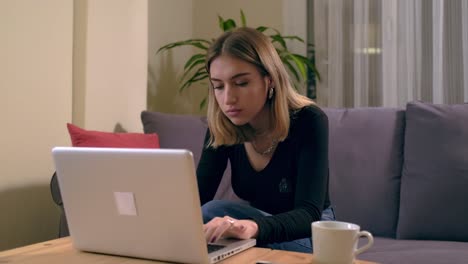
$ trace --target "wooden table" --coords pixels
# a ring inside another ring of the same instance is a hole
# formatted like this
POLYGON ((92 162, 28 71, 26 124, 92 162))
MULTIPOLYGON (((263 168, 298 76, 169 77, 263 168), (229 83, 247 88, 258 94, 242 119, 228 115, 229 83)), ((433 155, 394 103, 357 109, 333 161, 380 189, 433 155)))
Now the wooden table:
MULTIPOLYGON (((90 253, 79 251, 73 248, 70 237, 57 239, 31 245, 10 250, 0 252, 0 264, 11 263, 38 264, 44 264, 63 263, 72 264, 93 263, 106 264, 110 263, 121 264, 146 264, 167 263, 165 262, 153 261, 140 259, 123 257, 100 254, 90 253)), ((218 263, 225 264, 236 264, 241 263, 254 264, 258 261, 270 262, 273 264, 287 264, 291 263, 298 264, 313 264, 313 255, 309 254, 286 251, 261 248, 254 247, 236 255, 226 259, 218 263)), ((362 261, 356 261, 356 264, 372 264, 372 262, 362 261)))

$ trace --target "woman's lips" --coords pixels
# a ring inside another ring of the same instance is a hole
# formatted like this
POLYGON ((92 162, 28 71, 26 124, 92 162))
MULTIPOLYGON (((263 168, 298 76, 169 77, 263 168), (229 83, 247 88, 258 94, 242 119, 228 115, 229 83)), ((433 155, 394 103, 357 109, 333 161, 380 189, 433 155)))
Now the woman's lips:
POLYGON ((226 114, 230 117, 235 117, 239 115, 240 115, 241 111, 240 109, 230 109, 226 111, 226 114))

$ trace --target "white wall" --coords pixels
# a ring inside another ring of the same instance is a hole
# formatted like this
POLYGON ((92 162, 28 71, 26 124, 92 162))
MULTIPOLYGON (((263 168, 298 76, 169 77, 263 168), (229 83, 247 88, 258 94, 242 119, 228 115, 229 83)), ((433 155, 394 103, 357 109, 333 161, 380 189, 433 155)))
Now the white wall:
POLYGON ((58 211, 51 199, 48 183, 54 170, 50 153, 52 147, 56 145, 65 145, 69 142, 64 123, 71 121, 72 92, 72 34, 73 0, 1 0, 0 5, 0 78, 0 118, 1 122, 0 157, 0 250, 53 238, 58 233, 58 211))
POLYGON ((156 111, 176 113, 196 113, 198 108, 194 102, 198 101, 196 91, 191 90, 180 95, 178 92, 179 81, 185 61, 194 51, 190 48, 181 48, 168 52, 156 53, 158 49, 168 43, 189 39, 194 37, 193 32, 193 0, 150 0, 148 8, 149 12, 148 23, 148 98, 148 109, 156 111))
POLYGON ((0 92, 0 116, 2 132, 0 142, 0 250, 11 248, 55 238, 58 234, 59 212, 50 195, 49 184, 54 168, 50 152, 53 146, 71 144, 65 124, 73 119, 74 123, 89 129, 112 131, 118 121, 129 131, 142 131, 140 112, 146 108, 147 38, 147 0, 101 0, 97 1, 79 0, 0 0, 0 92))
POLYGON ((214 38, 221 34, 218 24, 218 15, 226 19, 231 18, 235 20, 240 27, 240 10, 242 9, 246 17, 247 25, 251 27, 263 26, 267 26, 275 28, 281 31, 283 30, 283 0, 258 0, 254 1, 248 0, 235 0, 231 1, 223 0, 219 1, 205 0, 194 0, 194 7, 193 11, 194 15, 194 26, 193 30, 195 35, 205 38, 214 38))
POLYGON ((148 45, 148 0, 105 0, 93 1, 75 0, 76 4, 75 15, 75 42, 74 65, 76 70, 74 77, 74 105, 73 119, 74 123, 88 129, 107 131, 113 131, 116 124, 120 123, 128 132, 142 132, 140 117, 141 111, 146 109, 146 101, 148 45))
MULTIPOLYGON (((307 43, 306 45, 307 37, 307 0, 298 0, 290 1, 284 0, 283 3, 283 35, 291 35, 300 36, 305 42, 295 41, 291 40, 287 41, 288 49, 292 52, 307 56, 307 43)), ((306 85, 301 85, 303 86, 298 87, 298 91, 302 94, 306 95, 306 85)))

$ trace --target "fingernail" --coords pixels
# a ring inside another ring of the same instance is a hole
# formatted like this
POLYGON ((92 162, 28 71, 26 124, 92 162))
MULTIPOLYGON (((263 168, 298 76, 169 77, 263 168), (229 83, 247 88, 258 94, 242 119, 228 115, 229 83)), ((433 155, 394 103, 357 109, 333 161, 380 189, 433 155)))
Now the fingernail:
POLYGON ((214 243, 216 240, 216 236, 215 236, 211 239, 210 243, 214 243))

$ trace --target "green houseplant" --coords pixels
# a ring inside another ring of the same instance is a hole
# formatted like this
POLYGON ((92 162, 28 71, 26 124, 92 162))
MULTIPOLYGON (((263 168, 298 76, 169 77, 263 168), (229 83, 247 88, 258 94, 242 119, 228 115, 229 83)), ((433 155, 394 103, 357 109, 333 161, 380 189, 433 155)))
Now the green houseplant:
MULTIPOLYGON (((307 44, 308 48, 308 52, 312 56, 309 58, 299 54, 290 52, 287 46, 287 40, 299 41, 304 43, 303 39, 297 36, 284 36, 277 30, 270 27, 260 26, 255 28, 269 37, 274 45, 282 61, 287 68, 292 77, 293 83, 296 88, 301 85, 315 81, 315 79, 319 80, 320 76, 315 66, 313 58, 314 52, 312 44, 307 44)), ((198 52, 190 57, 186 62, 184 66, 184 72, 180 80, 179 93, 196 83, 203 82, 209 77, 205 67, 207 49, 214 41, 214 39, 189 39, 187 40, 170 43, 158 49, 157 54, 164 51, 183 46, 192 46, 198 49, 198 52)), ((225 19, 218 15, 219 28, 224 32, 231 30, 237 27, 237 23, 232 19, 225 19)), ((241 9, 240 16, 241 27, 247 26, 245 15, 241 9)), ((206 96, 200 103, 200 108, 204 108, 207 98, 206 96)))

